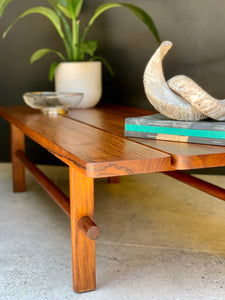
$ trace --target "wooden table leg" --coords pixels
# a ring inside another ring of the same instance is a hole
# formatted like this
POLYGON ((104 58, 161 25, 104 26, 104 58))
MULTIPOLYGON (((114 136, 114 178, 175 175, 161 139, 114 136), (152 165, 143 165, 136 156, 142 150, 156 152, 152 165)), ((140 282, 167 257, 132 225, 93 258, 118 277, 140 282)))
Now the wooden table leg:
POLYGON ((11 124, 11 128, 10 126, 11 132, 11 157, 13 172, 13 191, 16 192, 26 191, 25 174, 25 168, 24 166, 16 156, 16 152, 19 150, 23 152, 25 152, 25 137, 23 132, 21 131, 15 126, 11 124))
POLYGON ((93 290, 96 288, 95 268, 95 241, 88 238, 82 231, 79 227, 78 222, 82 217, 87 216, 94 221, 94 182, 93 178, 87 177, 72 167, 70 165, 70 205, 71 227, 72 256, 73 270, 73 287, 76 292, 83 292, 93 290))

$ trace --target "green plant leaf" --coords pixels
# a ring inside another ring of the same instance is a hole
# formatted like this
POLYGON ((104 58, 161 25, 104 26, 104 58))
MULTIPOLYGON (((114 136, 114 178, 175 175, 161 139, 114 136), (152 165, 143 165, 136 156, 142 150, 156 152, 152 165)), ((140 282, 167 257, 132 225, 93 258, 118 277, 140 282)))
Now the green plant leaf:
POLYGON ((73 19, 75 17, 75 13, 76 5, 77 0, 67 0, 70 10, 73 16, 73 19))
POLYGON ((64 15, 69 18, 72 19, 72 14, 68 7, 65 6, 60 4, 57 4, 57 6, 64 15))
POLYGON ((83 1, 84 0, 68 0, 70 9, 73 14, 73 18, 74 17, 76 18, 79 14, 82 7, 83 1))
POLYGON ((57 0, 48 0, 48 1, 55 11, 58 16, 61 20, 64 30, 66 37, 64 41, 65 46, 67 54, 68 61, 72 59, 72 36, 70 27, 65 17, 62 12, 61 12, 57 6, 57 0))
POLYGON ((73 19, 77 17, 80 13, 83 4, 83 0, 58 0, 57 3, 58 8, 62 11, 65 16, 71 19, 73 19))
POLYGON ((137 16, 140 20, 144 22, 150 30, 156 39, 160 44, 161 40, 158 33, 158 32, 154 23, 151 17, 142 9, 136 6, 130 4, 122 3, 117 3, 109 2, 101 5, 96 9, 94 14, 90 20, 87 26, 84 30, 83 34, 81 38, 81 42, 83 42, 85 38, 86 34, 88 30, 97 18, 104 12, 109 9, 117 7, 124 7, 128 9, 137 16))
POLYGON ((43 48, 38 50, 33 53, 30 59, 30 63, 33 63, 38 60, 44 56, 49 53, 53 53, 57 55, 64 61, 66 61, 65 56, 64 58, 63 54, 59 51, 53 49, 43 48))
POLYGON ((145 23, 145 24, 149 29, 152 33, 156 39, 158 43, 161 43, 161 39, 160 38, 156 27, 151 17, 142 9, 136 6, 129 4, 121 4, 121 6, 128 8, 132 13, 136 15, 139 19, 145 23))
POLYGON ((50 67, 49 72, 49 80, 52 81, 54 77, 55 71, 58 66, 60 62, 53 62, 50 67))
POLYGON ((8 5, 10 2, 15 1, 13 0, 0 0, 0 17, 1 17, 5 9, 8 5))
POLYGON ((56 4, 57 6, 58 4, 63 6, 69 8, 69 0, 53 0, 56 4))
POLYGON ((107 2, 109 3, 105 3, 101 5, 96 9, 94 14, 89 22, 90 25, 92 25, 97 18, 105 11, 111 8, 118 7, 119 7, 122 5, 118 3, 107 2))
POLYGON ((75 14, 76 19, 79 15, 82 8, 83 2, 83 0, 78 0, 77 2, 76 0, 75 14))
POLYGON ((111 66, 108 61, 104 58, 100 56, 94 56, 89 60, 92 61, 101 61, 105 66, 108 70, 111 75, 112 76, 113 76, 114 78, 115 74, 111 66))
POLYGON ((98 45, 97 41, 86 41, 88 42, 84 42, 79 45, 80 46, 80 50, 84 52, 85 53, 89 54, 89 55, 93 56, 98 47, 98 45))
POLYGON ((58 16, 52 9, 45 7, 35 7, 27 10, 19 16, 11 23, 7 29, 3 34, 3 38, 4 38, 12 27, 17 21, 30 14, 37 13, 43 15, 49 19, 52 23, 56 29, 62 39, 66 39, 65 38, 61 25, 61 22, 59 17, 58 16))

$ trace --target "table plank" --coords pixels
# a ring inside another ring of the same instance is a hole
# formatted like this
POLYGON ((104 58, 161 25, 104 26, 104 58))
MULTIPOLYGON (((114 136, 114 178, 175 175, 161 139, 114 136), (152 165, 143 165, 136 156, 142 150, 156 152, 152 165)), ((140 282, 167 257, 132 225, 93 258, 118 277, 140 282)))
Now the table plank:
POLYGON ((111 132, 120 136, 124 136, 124 119, 128 117, 143 116, 147 114, 153 114, 153 111, 148 111, 133 107, 120 106, 112 105, 114 106, 99 107, 92 109, 70 109, 67 114, 66 117, 79 121, 92 126, 106 131, 111 132))
POLYGON ((86 176, 93 177, 103 177, 163 171, 170 169, 170 157, 169 155, 108 132, 88 125, 61 115, 54 117, 44 115, 37 111, 25 106, 8 106, 6 107, 0 107, 0 115, 23 131, 28 136, 65 162, 70 165, 74 165, 81 170, 86 176))
MULTIPOLYGON (((160 141, 148 139, 134 138, 128 138, 128 139, 168 154, 171 156, 171 169, 182 170, 188 169, 216 167, 221 166, 225 166, 225 147, 219 146, 184 143, 180 142, 160 141)), ((120 136, 124 136, 124 126, 126 117, 135 117, 152 114, 153 111, 144 110, 122 106, 110 106, 112 107, 90 109, 86 110, 70 110, 67 117, 71 118, 90 125, 115 134, 120 136)))

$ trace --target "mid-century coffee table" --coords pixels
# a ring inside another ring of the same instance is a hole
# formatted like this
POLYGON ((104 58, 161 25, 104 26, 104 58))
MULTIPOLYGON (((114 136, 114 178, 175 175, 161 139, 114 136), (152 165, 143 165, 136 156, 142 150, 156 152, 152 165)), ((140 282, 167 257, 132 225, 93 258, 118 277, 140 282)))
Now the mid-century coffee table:
POLYGON ((152 112, 135 108, 118 106, 109 106, 90 109, 71 109, 67 114, 54 117, 42 114, 37 110, 33 110, 26 106, 6 106, 0 108, 0 115, 10 123, 11 129, 11 154, 13 169, 13 182, 14 192, 26 191, 25 176, 25 167, 31 171, 37 180, 71 219, 72 264, 73 272, 73 284, 75 292, 81 292, 94 290, 96 286, 95 273, 95 239, 100 235, 100 230, 94 222, 94 178, 108 177, 110 182, 117 181, 119 176, 155 172, 162 172, 219 198, 225 200, 225 191, 221 188, 180 171, 193 169, 225 166, 225 147, 151 140, 124 137, 124 118, 151 114, 152 112), (35 165, 25 154, 25 135, 39 144, 69 166, 70 199, 61 192, 35 165))

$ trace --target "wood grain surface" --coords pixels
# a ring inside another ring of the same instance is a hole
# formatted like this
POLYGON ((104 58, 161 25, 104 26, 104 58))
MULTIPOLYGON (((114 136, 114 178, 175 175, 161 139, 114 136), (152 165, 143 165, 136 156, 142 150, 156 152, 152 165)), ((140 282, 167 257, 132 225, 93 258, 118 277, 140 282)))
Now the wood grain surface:
MULTIPOLYGON (((163 152, 169 154, 171 157, 171 170, 179 170, 225 166, 225 147, 219 146, 195 144, 190 144, 178 142, 158 141, 149 139, 133 138, 127 138, 130 140, 163 152)), ((92 126, 111 132, 119 136, 124 136, 124 126, 126 117, 134 117, 152 114, 154 112, 151 111, 136 109, 128 107, 113 106, 113 107, 90 109, 84 112, 83 110, 70 110, 67 117, 89 124, 92 126)))
POLYGON ((82 168, 85 174, 92 177, 103 177, 119 175, 134 174, 164 170, 179 170, 225 166, 225 147, 208 145, 179 143, 180 142, 159 141, 147 139, 133 138, 124 139, 124 118, 151 114, 154 112, 129 107, 115 106, 102 107, 91 109, 71 109, 65 117, 59 116, 56 118, 51 118, 47 116, 41 115, 38 111, 32 110, 27 107, 4 107, 0 108, 0 114, 9 121, 20 127, 26 134, 46 148, 56 156, 68 164, 75 164, 78 168, 82 168), (168 166, 168 156, 171 156, 171 167, 168 166), (47 126, 37 126, 42 123, 47 126), (89 143, 93 147, 86 147, 89 143), (118 136, 113 138, 112 134, 118 136), (74 122, 70 122, 71 118, 74 122), (110 155, 106 154, 110 151, 110 155))
POLYGON ((26 191, 25 172, 25 168, 23 164, 21 162, 16 155, 17 151, 21 151, 25 154, 25 140, 24 133, 17 128, 17 127, 12 124, 11 124, 10 128, 11 132, 11 157, 13 173, 13 191, 16 192, 26 191))
POLYGON ((127 175, 152 172, 165 171, 170 168, 170 156, 166 154, 151 148, 110 133, 94 127, 60 115, 56 117, 52 117, 48 116, 24 106, 12 107, 0 107, 0 114, 7 120, 16 126, 28 136, 59 158, 68 164, 75 166, 83 171, 84 174, 90 177, 105 177, 119 175, 127 175))
POLYGON ((72 167, 70 165, 70 198, 71 234, 72 252, 73 274, 73 287, 76 292, 80 292, 94 290, 96 286, 95 269, 95 241, 90 239, 80 230, 79 225, 79 220, 83 217, 88 216, 94 223, 94 180, 85 176, 72 167))

